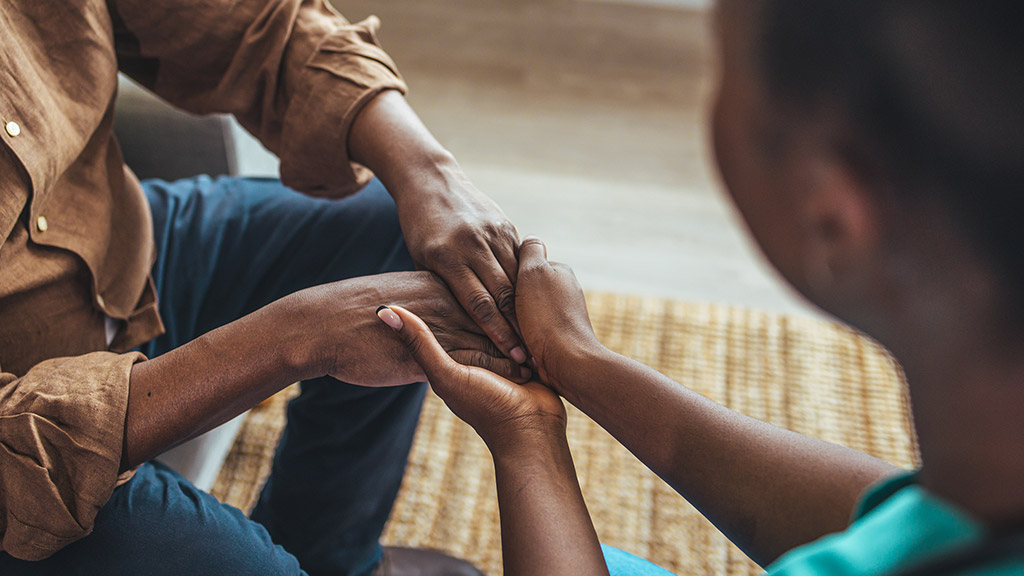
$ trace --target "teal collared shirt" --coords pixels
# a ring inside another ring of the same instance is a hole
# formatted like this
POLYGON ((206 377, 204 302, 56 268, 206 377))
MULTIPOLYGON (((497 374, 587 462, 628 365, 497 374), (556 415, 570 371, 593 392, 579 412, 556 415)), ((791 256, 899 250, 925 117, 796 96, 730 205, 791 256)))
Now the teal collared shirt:
MULTIPOLYGON (((891 574, 930 559, 980 544, 988 535, 984 526, 950 504, 934 497, 917 484, 915 474, 908 473, 884 481, 869 489, 862 498, 849 528, 843 532, 830 535, 790 551, 767 568, 767 576, 861 576, 891 574)), ((1024 572, 1024 563, 1016 560, 966 572, 971 576, 1021 576, 1024 572)))

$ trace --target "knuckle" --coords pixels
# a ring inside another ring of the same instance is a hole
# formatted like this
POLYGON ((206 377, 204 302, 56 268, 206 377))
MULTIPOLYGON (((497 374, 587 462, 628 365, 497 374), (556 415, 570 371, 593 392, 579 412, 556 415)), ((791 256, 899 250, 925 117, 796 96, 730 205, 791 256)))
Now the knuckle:
POLYGON ((515 308, 515 290, 511 285, 503 284, 496 292, 496 301, 499 309, 506 313, 514 312, 515 308))
POLYGON ((463 352, 464 360, 462 363, 469 365, 476 366, 490 371, 494 363, 494 359, 481 351, 474 350, 472 351, 467 351, 463 352))
POLYGON ((479 292, 470 296, 469 301, 469 310, 474 317, 482 322, 490 322, 496 318, 497 312, 494 299, 488 294, 484 292, 479 292))
POLYGON ((492 364, 491 371, 508 379, 514 381, 518 379, 518 366, 513 361, 504 359, 496 359, 492 364))
POLYGON ((445 268, 452 267, 458 264, 459 260, 459 257, 456 251, 449 246, 444 244, 441 244, 429 249, 433 256, 433 260, 438 267, 445 268))
POLYGON ((495 359, 492 357, 487 355, 482 352, 476 352, 474 360, 476 365, 482 368, 489 370, 493 370, 495 363, 495 359))
POLYGON ((518 272, 520 276, 525 274, 528 275, 536 275, 545 271, 547 267, 544 263, 533 260, 525 261, 520 260, 518 272))

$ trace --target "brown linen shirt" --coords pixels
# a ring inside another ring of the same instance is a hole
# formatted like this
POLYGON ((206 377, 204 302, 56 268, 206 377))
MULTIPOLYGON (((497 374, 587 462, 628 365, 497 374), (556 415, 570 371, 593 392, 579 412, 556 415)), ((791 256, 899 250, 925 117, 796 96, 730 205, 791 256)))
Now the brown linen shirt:
POLYGON ((0 484, 0 549, 20 559, 40 560, 89 533, 97 513, 117 486, 131 367, 145 357, 128 351, 163 333, 150 272, 154 256, 152 221, 139 181, 125 165, 111 129, 119 69, 177 106, 196 113, 229 112, 281 158, 281 177, 286 185, 310 194, 337 197, 356 191, 370 176, 365 168, 349 161, 346 142, 351 123, 363 105, 384 89, 406 90, 394 64, 376 42, 377 19, 351 25, 323 0, 3 0, 0 4, 0 484), (103 331, 106 316, 121 326, 109 348, 103 331))

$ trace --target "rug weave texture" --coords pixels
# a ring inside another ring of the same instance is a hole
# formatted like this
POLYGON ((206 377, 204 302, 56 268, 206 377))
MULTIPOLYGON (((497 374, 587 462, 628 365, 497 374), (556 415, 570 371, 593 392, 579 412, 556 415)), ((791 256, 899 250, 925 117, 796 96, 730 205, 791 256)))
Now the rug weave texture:
MULTIPOLYGON (((792 430, 862 450, 903 467, 913 467, 917 459, 903 380, 898 368, 884 350, 846 327, 809 318, 795 318, 724 306, 588 292, 588 307, 598 338, 611 349, 637 359, 718 402, 749 415, 792 430)), ((680 575, 747 575, 761 571, 677 494, 592 421, 570 406, 568 436, 584 495, 602 541, 648 559, 680 575)), ((492 464, 484 443, 431 392, 426 400, 403 485, 384 536, 385 543, 441 549, 471 561, 488 574, 501 574, 500 533, 492 464)), ((284 425, 284 404, 298 391, 294 386, 254 410, 247 419, 212 490, 215 497, 249 512, 270 470, 271 456, 284 425)))

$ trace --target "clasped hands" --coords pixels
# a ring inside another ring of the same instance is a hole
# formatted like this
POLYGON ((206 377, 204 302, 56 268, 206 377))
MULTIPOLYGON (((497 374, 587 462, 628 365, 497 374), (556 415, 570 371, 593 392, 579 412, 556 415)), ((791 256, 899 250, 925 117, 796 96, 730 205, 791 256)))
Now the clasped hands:
POLYGON ((518 248, 518 259, 514 274, 513 323, 531 360, 523 364, 508 357, 461 305, 442 278, 429 271, 399 272, 360 277, 306 289, 291 296, 290 316, 310 341, 298 347, 314 357, 298 361, 314 371, 303 378, 326 374, 345 382, 365 386, 394 386, 426 380, 457 415, 471 425, 494 450, 518 432, 564 432, 565 412, 555 393, 566 395, 566 376, 584 352, 603 349, 592 330, 581 288, 569 267, 547 261, 545 245, 537 238, 526 238, 518 248), (374 310, 384 302, 387 306, 374 317, 374 310))
POLYGON ((510 376, 503 363, 466 362, 443 344, 444 333, 431 328, 430 323, 400 304, 390 303, 377 309, 378 317, 399 336, 407 352, 421 368, 435 391, 455 414, 472 426, 495 454, 510 454, 521 448, 526 450, 536 437, 564 437, 566 422, 565 409, 556 393, 563 389, 574 362, 587 352, 601 347, 592 330, 581 289, 571 269, 564 265, 547 261, 545 245, 537 238, 527 238, 519 248, 514 301, 515 317, 527 349, 531 354, 537 373, 529 378, 510 376))

